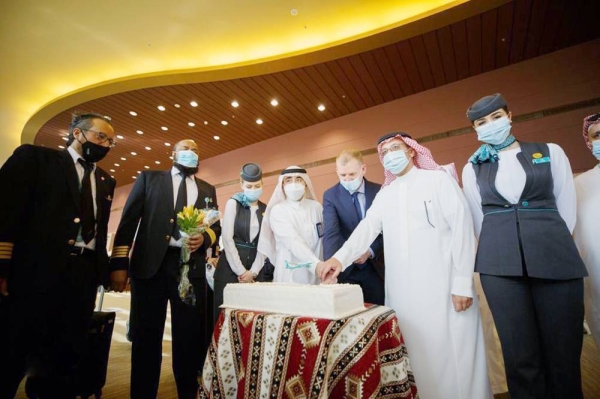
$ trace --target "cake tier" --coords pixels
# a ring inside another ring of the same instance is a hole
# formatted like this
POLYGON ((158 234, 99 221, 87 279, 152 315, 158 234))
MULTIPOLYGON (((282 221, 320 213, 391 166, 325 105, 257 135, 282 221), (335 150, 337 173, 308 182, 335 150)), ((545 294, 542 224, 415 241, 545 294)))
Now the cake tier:
POLYGON ((364 310, 364 303, 362 291, 358 285, 346 284, 322 285, 309 285, 278 283, 255 283, 251 284, 228 284, 224 291, 224 302, 222 307, 274 313, 280 313, 298 316, 303 316, 327 319, 337 319, 347 317, 364 310))

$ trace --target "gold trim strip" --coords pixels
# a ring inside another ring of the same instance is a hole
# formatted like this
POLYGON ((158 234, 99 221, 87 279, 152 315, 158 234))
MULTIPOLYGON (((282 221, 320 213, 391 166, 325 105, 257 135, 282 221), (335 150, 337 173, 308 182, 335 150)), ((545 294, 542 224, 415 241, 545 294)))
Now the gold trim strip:
POLYGON ((205 232, 208 234, 211 239, 211 247, 216 241, 216 235, 214 231, 210 228, 206 228, 205 232))

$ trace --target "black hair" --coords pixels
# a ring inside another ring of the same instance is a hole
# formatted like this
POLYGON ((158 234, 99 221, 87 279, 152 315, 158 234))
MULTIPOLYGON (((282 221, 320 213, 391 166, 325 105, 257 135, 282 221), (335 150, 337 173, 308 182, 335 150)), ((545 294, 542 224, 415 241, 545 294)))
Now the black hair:
POLYGON ((85 113, 76 113, 72 114, 72 119, 69 125, 69 131, 68 140, 66 143, 67 147, 71 145, 75 138, 73 133, 74 129, 79 128, 80 130, 84 130, 89 129, 92 125, 92 119, 101 119, 108 123, 111 127, 112 125, 111 118, 107 116, 98 113, 90 112, 85 113))

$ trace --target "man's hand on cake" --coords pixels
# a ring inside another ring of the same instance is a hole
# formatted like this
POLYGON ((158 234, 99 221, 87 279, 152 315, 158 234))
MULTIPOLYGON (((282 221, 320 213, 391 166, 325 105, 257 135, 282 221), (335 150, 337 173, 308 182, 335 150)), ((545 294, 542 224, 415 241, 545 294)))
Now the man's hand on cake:
POLYGON ((242 274, 243 275, 238 276, 238 281, 241 283, 250 283, 254 282, 254 277, 255 279, 253 272, 249 271, 247 271, 242 274))
POLYGON ((316 269, 316 273, 324 284, 333 284, 337 282, 337 276, 341 273, 342 269, 342 265, 338 260, 334 258, 330 258, 329 260, 322 262, 318 262, 316 269))

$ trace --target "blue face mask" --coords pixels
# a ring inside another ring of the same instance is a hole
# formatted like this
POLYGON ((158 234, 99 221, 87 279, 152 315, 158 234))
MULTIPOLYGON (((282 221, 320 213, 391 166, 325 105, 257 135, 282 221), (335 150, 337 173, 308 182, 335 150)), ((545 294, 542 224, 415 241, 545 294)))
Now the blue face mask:
POLYGON ((350 181, 346 181, 340 180, 340 184, 348 191, 352 194, 353 193, 361 186, 362 182, 362 175, 361 177, 357 177, 356 179, 350 181))
POLYGON ((250 204, 257 201, 261 195, 263 191, 262 188, 256 189, 248 189, 244 188, 244 194, 250 204))
POLYGON ((400 174, 409 164, 409 160, 406 154, 402 149, 398 151, 391 151, 386 154, 383 159, 383 167, 387 170, 396 175, 400 174))
POLYGON ((503 117, 495 120, 482 125, 475 128, 478 136, 478 140, 486 143, 494 145, 498 145, 504 142, 510 133, 511 127, 510 121, 507 116, 503 117))
POLYGON ((198 166, 198 156, 194 151, 188 150, 181 150, 177 152, 176 162, 185 167, 188 167, 193 168, 197 166, 198 166))
POLYGON ((600 159, 600 141, 593 141, 592 144, 592 153, 599 161, 600 159))

